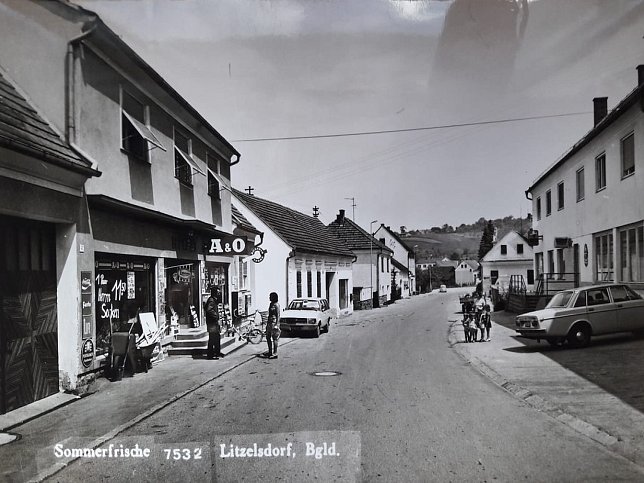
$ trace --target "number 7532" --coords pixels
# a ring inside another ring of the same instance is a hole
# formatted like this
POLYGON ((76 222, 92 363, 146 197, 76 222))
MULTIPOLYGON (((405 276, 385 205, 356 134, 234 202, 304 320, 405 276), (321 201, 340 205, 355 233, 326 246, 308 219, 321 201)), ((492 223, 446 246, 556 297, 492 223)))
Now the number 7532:
POLYGON ((200 448, 190 449, 186 448, 182 449, 177 448, 171 449, 166 449, 163 450, 165 454, 166 460, 183 460, 185 461, 202 459, 202 449, 200 448))

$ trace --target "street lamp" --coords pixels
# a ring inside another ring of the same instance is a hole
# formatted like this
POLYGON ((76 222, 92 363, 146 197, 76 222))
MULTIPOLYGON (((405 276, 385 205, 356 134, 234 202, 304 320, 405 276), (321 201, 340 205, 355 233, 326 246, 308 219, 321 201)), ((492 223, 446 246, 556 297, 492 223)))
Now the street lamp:
POLYGON ((374 220, 370 222, 370 293, 372 304, 372 309, 373 307, 373 263, 372 259, 373 243, 373 231, 372 227, 374 223, 377 223, 377 220, 374 220))

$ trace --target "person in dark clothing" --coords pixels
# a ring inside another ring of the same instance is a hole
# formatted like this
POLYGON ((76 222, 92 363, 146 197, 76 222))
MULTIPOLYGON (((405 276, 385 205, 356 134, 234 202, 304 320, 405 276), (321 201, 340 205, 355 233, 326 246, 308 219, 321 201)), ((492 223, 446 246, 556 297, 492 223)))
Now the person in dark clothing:
POLYGON ((268 352, 264 355, 269 358, 277 358, 278 340, 280 336, 280 307, 278 301, 278 293, 272 292, 269 297, 270 302, 268 312, 268 317, 266 329, 266 337, 268 348, 268 352))
POLYGON ((207 352, 207 359, 217 359, 225 355, 221 353, 220 338, 220 325, 218 307, 221 294, 218 287, 213 286, 211 289, 211 295, 207 300, 205 305, 206 323, 207 329, 209 336, 207 352))

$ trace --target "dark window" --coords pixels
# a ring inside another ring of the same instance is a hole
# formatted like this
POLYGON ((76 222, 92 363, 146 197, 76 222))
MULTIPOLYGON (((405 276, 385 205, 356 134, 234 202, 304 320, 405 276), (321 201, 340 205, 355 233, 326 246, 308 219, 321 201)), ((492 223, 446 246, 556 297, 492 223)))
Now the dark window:
POLYGON ((298 298, 302 297, 302 272, 298 270, 296 273, 296 295, 298 298))
POLYGON ((187 160, 190 154, 190 145, 188 138, 175 131, 175 148, 174 152, 175 156, 175 177, 184 184, 192 186, 192 171, 190 165, 187 160))
POLYGON ((607 290, 606 288, 588 290, 587 295, 587 303, 589 306, 593 305, 597 305, 606 304, 610 303, 607 290))
POLYGON ((523 254, 524 252, 524 247, 522 243, 518 243, 520 244, 517 244, 516 249, 517 254, 523 254))
POLYGON ((563 181, 558 184, 557 188, 558 194, 558 210, 562 210, 564 207, 564 183, 563 181))
POLYGON ((541 197, 538 197, 536 200, 536 212, 537 220, 540 220, 541 218, 541 197))
POLYGON ((213 174, 208 170, 208 194, 213 198, 219 200, 220 198, 220 188, 219 183, 213 174))
POLYGON ((500 248, 501 254, 503 255, 507 255, 507 245, 501 245, 500 248))
POLYGON ((492 285, 496 284, 496 282, 498 279, 499 275, 498 270, 491 270, 490 274, 491 282, 492 285))
POLYGON ((321 297, 322 295, 322 287, 321 276, 321 272, 317 271, 319 272, 316 272, 317 278, 317 297, 321 297))
POLYGON ((621 149, 622 171, 622 177, 630 176, 629 175, 635 172, 635 162, 634 139, 634 134, 632 133, 627 136, 621 140, 621 149))
POLYGON ((583 167, 576 172, 576 200, 579 202, 585 198, 585 186, 584 171, 583 167))
POLYGON ((143 126, 145 122, 145 109, 143 104, 139 102, 133 97, 125 91, 123 91, 122 100, 122 149, 135 158, 146 161, 148 160, 148 148, 146 140, 139 131, 139 126, 143 126))
POLYGON ((600 154, 595 160, 595 165, 596 187, 596 192, 606 187, 606 158, 605 153, 600 154))
POLYGON ((549 189, 546 193, 546 216, 549 216, 551 213, 552 204, 551 201, 551 192, 549 189))
POLYGON ((307 272, 307 297, 312 297, 312 273, 309 269, 307 272))
POLYGON ((580 292, 576 301, 574 307, 585 307, 586 305, 586 292, 584 291, 585 292, 580 292))
POLYGON ((530 285, 534 284, 534 270, 532 269, 528 269, 527 272, 527 283, 530 285))

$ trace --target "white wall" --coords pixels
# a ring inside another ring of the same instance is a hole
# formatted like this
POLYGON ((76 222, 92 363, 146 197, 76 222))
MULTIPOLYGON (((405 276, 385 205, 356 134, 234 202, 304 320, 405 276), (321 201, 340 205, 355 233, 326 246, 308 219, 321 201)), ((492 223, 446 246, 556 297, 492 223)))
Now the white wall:
MULTIPOLYGON (((592 234, 642 221, 644 217, 643 189, 644 181, 644 115, 636 104, 559 168, 538 183, 532 192, 533 204, 533 227, 544 237, 534 251, 544 253, 544 263, 547 272, 547 250, 554 250, 554 237, 568 237, 580 246, 580 284, 594 283, 594 250, 592 234), (621 139, 633 130, 635 134, 635 174, 621 179, 621 139), (595 192, 595 158, 603 152, 606 154, 606 188, 595 192), (576 172, 584 167, 585 189, 585 199, 576 201, 576 172), (564 180, 565 202, 564 210, 557 210, 557 184, 564 180), (546 192, 550 188, 552 195, 552 213, 546 217, 546 192), (541 197, 541 219, 537 219, 537 200, 541 197), (584 265, 583 254, 585 245, 588 250, 588 266, 584 265)), ((572 247, 565 250, 567 272, 573 272, 572 247)), ((618 273, 618 239, 614 238, 614 258, 613 265, 618 273)), ((555 260, 555 271, 560 270, 555 260)))

